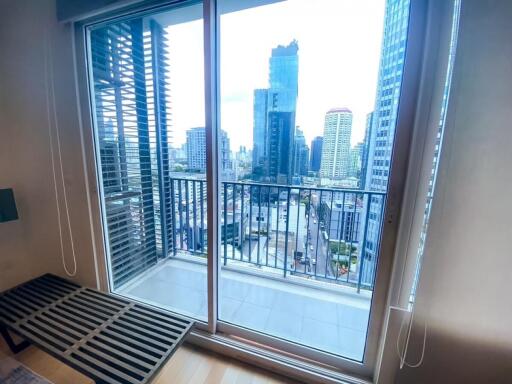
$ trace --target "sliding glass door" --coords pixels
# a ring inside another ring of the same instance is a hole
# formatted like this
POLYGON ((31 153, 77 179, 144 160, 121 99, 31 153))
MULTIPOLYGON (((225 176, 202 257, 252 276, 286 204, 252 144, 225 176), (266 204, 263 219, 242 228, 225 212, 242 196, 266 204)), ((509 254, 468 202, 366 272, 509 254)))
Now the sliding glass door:
POLYGON ((227 337, 236 336, 326 363, 367 364, 368 341, 373 331, 373 352, 376 348, 376 329, 368 328, 377 293, 383 302, 385 293, 376 282, 383 234, 391 224, 384 220, 395 147, 410 18, 410 0, 212 0, 164 2, 160 5, 86 25, 90 88, 98 180, 111 291, 197 319, 200 327, 227 337))
POLYGON ((107 241, 110 280, 112 291, 202 320, 207 319, 206 258, 207 247, 206 154, 204 100, 204 73, 202 4, 198 3, 142 16, 137 16, 100 24, 89 28, 89 40, 92 94, 96 126, 96 140, 99 180, 101 185, 105 231, 107 241))
POLYGON ((355 360, 363 360, 378 257, 379 242, 391 161, 407 38, 409 0, 367 1, 305 1, 301 0, 269 1, 262 5, 233 10, 230 0, 218 0, 220 43, 220 131, 222 167, 220 196, 223 208, 221 231, 221 267, 218 294, 219 319, 230 324, 355 360))

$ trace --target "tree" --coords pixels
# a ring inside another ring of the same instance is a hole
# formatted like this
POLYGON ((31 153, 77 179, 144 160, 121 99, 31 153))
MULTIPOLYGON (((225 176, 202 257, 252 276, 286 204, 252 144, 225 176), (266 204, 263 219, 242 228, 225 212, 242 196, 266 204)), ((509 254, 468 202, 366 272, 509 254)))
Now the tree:
POLYGON ((350 244, 348 244, 344 241, 335 241, 331 240, 329 243, 329 247, 332 255, 333 254, 340 255, 344 255, 348 256, 350 252, 350 254, 354 255, 357 250, 357 247, 353 245, 350 248, 350 244))
POLYGON ((306 211, 305 209, 305 214, 307 215, 309 211, 309 206, 310 202, 309 201, 309 197, 307 196, 303 196, 300 201, 300 203, 305 205, 306 211))

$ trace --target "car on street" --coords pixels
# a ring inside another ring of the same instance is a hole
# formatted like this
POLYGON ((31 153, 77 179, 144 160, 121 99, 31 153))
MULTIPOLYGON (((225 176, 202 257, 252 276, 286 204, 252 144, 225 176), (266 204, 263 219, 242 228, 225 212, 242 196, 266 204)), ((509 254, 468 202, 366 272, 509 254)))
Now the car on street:
POLYGON ((316 260, 315 258, 311 258, 308 256, 302 256, 299 261, 301 265, 309 265, 311 263, 312 265, 316 265, 316 260))

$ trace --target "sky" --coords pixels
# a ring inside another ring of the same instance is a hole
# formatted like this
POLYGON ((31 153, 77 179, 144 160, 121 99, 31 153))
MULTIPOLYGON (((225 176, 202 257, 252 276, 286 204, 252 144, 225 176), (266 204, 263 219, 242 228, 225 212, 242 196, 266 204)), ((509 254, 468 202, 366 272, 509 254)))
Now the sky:
MULTIPOLYGON (((308 144, 316 136, 322 136, 325 113, 332 107, 349 107, 353 113, 352 145, 363 140, 367 113, 372 112, 374 105, 378 74, 385 0, 289 0, 221 15, 220 22, 220 60, 221 128, 228 132, 231 142, 231 150, 237 151, 241 144, 252 149, 253 109, 253 89, 268 87, 268 62, 272 49, 280 44, 286 45, 296 38, 299 46, 299 92, 297 106, 296 124, 303 130, 308 144)), ((171 134, 174 147, 185 143, 186 129, 204 125, 204 88, 203 27, 202 19, 167 27, 169 43, 168 55, 170 63, 171 134)))

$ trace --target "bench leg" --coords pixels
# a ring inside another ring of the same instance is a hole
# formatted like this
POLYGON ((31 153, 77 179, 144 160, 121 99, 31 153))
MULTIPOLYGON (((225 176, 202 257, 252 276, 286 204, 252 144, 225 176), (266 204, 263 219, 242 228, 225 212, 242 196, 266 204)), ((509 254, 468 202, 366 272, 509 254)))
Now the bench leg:
POLYGON ((20 344, 15 344, 7 328, 2 326, 0 326, 0 333, 3 337, 10 349, 14 354, 16 354, 21 351, 28 347, 30 344, 29 342, 25 340, 19 343, 20 344))

